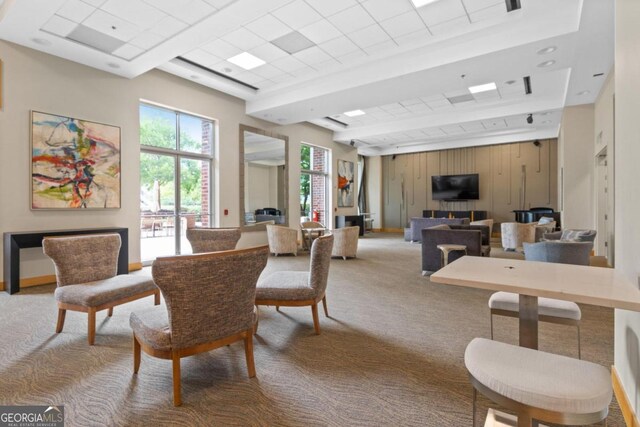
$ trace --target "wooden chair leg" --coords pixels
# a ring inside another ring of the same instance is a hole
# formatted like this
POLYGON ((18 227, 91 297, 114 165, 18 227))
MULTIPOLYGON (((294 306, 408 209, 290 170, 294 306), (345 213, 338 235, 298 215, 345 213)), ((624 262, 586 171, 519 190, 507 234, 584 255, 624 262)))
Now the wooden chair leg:
POLYGON ((180 365, 180 358, 177 352, 173 352, 172 356, 173 374, 173 386, 174 402, 174 406, 180 406, 182 402, 181 401, 181 388, 180 365))
POLYGON ((312 311, 314 326, 315 331, 316 335, 320 335, 320 327, 319 323, 318 312, 317 303, 316 303, 311 306, 312 310, 312 311))
POLYGON ((276 306, 276 311, 280 312, 278 311, 280 311, 279 306, 276 306))
POLYGON ((141 348, 140 344, 134 334, 133 337, 133 344, 134 366, 134 374, 137 374, 139 370, 141 359, 141 348))
POLYGON ((95 308, 89 308, 88 315, 88 341, 89 345, 93 345, 95 340, 96 317, 96 312, 95 308))
POLYGON ((324 311, 326 317, 329 317, 327 304, 326 297, 325 295, 322 300, 324 311))
POLYGON ((245 338, 244 336, 245 352, 246 360, 249 378, 252 378, 256 376, 255 364, 254 360, 252 335, 252 331, 251 329, 246 332, 245 338))
POLYGON ((110 307, 108 310, 107 316, 110 317, 112 317, 113 313, 113 307, 110 307))
POLYGON ((62 332, 64 326, 66 314, 66 309, 60 309, 59 307, 58 312, 58 316, 56 328, 56 333, 58 333, 62 332))
POLYGON ((159 305, 160 303, 160 292, 158 289, 154 295, 154 305, 159 305))

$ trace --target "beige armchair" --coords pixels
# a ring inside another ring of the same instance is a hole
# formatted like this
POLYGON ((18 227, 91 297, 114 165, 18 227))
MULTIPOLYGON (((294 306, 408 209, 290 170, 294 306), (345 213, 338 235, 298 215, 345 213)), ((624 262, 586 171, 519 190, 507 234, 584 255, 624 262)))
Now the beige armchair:
POLYGON ((55 265, 57 287, 54 294, 58 307, 58 317, 56 333, 62 332, 67 310, 86 312, 88 316, 88 343, 93 346, 95 339, 96 312, 108 309, 108 317, 112 316, 114 306, 154 294, 156 306, 160 303, 160 292, 151 278, 140 275, 117 275, 117 261, 122 240, 118 234, 100 234, 62 237, 51 237, 43 239, 43 252, 52 259, 55 265))
POLYGON ((325 226, 319 222, 311 221, 305 221, 301 223, 301 229, 303 244, 305 250, 310 250, 311 246, 314 239, 323 235, 326 230, 325 226))
POLYGON ((356 258, 359 235, 359 226, 352 226, 350 227, 346 227, 333 230, 334 239, 334 243, 332 251, 332 257, 341 257, 345 260, 349 257, 356 258))
POLYGON ((235 249, 237 243, 241 236, 241 232, 239 228, 188 228, 186 232, 186 236, 192 247, 193 253, 215 252, 235 249))
POLYGON ((320 328, 317 307, 318 302, 322 301, 325 314, 328 318, 328 311, 325 293, 327 285, 331 254, 334 238, 332 233, 318 238, 314 242, 311 249, 309 271, 276 271, 260 278, 256 290, 255 305, 274 305, 278 311, 280 306, 311 306, 315 332, 320 335, 320 328))
POLYGON ((493 228, 494 220, 492 219, 486 219, 484 220, 471 221, 469 225, 481 225, 488 226, 489 228, 489 239, 490 239, 493 232, 493 228))
POLYGON ((270 253, 272 253, 276 255, 290 253, 297 256, 298 244, 297 238, 299 236, 297 231, 284 226, 272 225, 266 225, 269 248, 270 253))
POLYGON ((502 245, 504 249, 513 251, 517 249, 522 250, 523 243, 534 243, 540 240, 545 233, 553 231, 555 228, 555 221, 540 225, 536 222, 528 223, 509 222, 501 224, 501 233, 502 245))
POLYGON ((256 283, 267 262, 268 256, 268 246, 247 249, 171 257, 158 258, 153 264, 152 274, 166 301, 166 308, 159 307, 143 312, 133 312, 129 318, 133 333, 134 359, 134 374, 138 374, 141 358, 141 350, 154 357, 173 360, 173 380, 174 406, 181 405, 180 359, 243 340, 249 377, 255 377, 252 336, 256 319, 254 306, 256 283))

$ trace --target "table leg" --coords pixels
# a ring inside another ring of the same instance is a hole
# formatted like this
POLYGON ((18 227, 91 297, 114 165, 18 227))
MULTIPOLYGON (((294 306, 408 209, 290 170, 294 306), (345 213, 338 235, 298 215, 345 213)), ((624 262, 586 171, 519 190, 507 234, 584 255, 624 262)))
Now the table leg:
POLYGON ((519 294, 519 345, 524 347, 538 350, 538 297, 519 294))

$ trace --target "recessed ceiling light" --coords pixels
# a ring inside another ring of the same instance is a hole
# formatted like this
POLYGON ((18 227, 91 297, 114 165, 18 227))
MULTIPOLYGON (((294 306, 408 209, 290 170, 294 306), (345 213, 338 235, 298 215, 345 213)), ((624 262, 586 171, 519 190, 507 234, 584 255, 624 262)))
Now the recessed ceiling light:
POLYGON ((554 60, 547 60, 549 61, 545 61, 537 65, 538 67, 542 68, 551 66, 555 64, 557 62, 554 60))
POLYGON ((242 53, 237 55, 226 60, 246 70, 250 70, 265 64, 265 61, 247 52, 242 53))
POLYGON ((53 44, 48 40, 40 38, 32 38, 31 40, 35 43, 39 45, 46 46, 53 44))
POLYGON ((577 93, 578 96, 581 96, 586 95, 592 93, 588 90, 584 90, 582 91, 577 93))
POLYGON ((537 51, 537 54, 542 55, 551 53, 557 50, 557 47, 555 46, 550 46, 541 49, 537 51))
POLYGON ((516 80, 509 80, 504 83, 507 85, 512 85, 516 83, 516 80))
POLYGON ((415 7, 418 8, 427 5, 436 1, 439 1, 437 0, 411 0, 415 7))
POLYGON ((471 86, 468 88, 471 93, 477 93, 489 91, 497 89, 496 84, 493 82, 481 85, 471 86))
POLYGON ((108 66, 115 69, 119 69, 120 67, 120 65, 116 63, 112 62, 110 62, 106 64, 108 65, 108 66))
POLYGON ((360 116, 366 114, 364 111, 360 110, 354 110, 346 112, 343 114, 349 117, 353 117, 360 116))

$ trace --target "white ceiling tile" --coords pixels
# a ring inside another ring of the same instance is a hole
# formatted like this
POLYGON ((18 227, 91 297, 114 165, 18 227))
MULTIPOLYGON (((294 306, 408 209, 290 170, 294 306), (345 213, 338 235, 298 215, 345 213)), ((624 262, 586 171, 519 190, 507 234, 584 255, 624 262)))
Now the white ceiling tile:
POLYGON ((226 59, 230 58, 238 54, 242 53, 242 50, 220 39, 217 39, 200 47, 204 50, 218 57, 226 59))
POLYGON ((497 120, 486 121, 482 121, 482 123, 487 130, 498 129, 503 129, 507 127, 507 125, 504 119, 495 119, 497 120))
POLYGON ((426 103, 428 104, 429 102, 436 101, 446 101, 446 97, 442 94, 434 94, 432 95, 426 96, 419 98, 421 99, 426 103))
POLYGON ((224 59, 216 56, 202 49, 196 49, 180 56, 197 63, 206 67, 210 67, 220 62, 224 59))
POLYGON ((412 105, 407 107, 409 110, 415 113, 420 112, 432 110, 426 104, 422 103, 420 104, 412 105))
POLYGON ((270 80, 278 84, 281 83, 289 82, 295 78, 291 75, 287 73, 282 72, 278 75, 270 78, 269 80, 270 80))
POLYGON ((101 6, 107 0, 83 0, 84 2, 89 4, 97 8, 101 6))
POLYGON ((428 40, 432 37, 431 33, 425 28, 405 35, 394 37, 394 40, 401 46, 419 46, 424 44, 428 40))
POLYGON ((499 93, 496 89, 491 91, 487 91, 474 94, 474 98, 479 101, 483 101, 498 100, 501 98, 499 93))
POLYGON ((479 122, 471 122, 467 123, 464 123, 460 125, 466 132, 475 132, 484 131, 485 127, 479 122))
POLYGON ((472 23, 479 22, 488 19, 493 19, 501 17, 507 15, 508 12, 506 11, 505 4, 501 3, 490 7, 473 12, 469 13, 470 18, 472 23))
POLYGON ((185 23, 171 16, 167 16, 156 25, 150 29, 150 31, 166 38, 170 37, 185 29, 188 26, 185 23))
POLYGON ((332 58, 324 62, 314 65, 314 69, 315 68, 322 72, 331 72, 338 69, 342 67, 342 64, 335 59, 332 58))
POLYGON ((140 31, 138 27, 120 18, 116 17, 101 10, 97 10, 83 22, 83 25, 123 41, 128 41, 137 35, 140 31))
POLYGON ((234 78, 238 75, 247 71, 240 67, 225 60, 211 66, 210 68, 216 71, 232 77, 234 78))
POLYGON ((272 62, 272 65, 286 72, 290 73, 296 70, 307 68, 307 65, 292 56, 287 56, 272 62))
MULTIPOLYGON (((448 91, 443 94, 445 98, 450 98, 459 96, 468 95, 470 94, 469 89, 465 87, 464 89, 459 89, 448 91)), ((464 84, 465 83, 461 84, 464 85, 464 84)))
POLYGON ((262 77, 252 72, 254 70, 250 71, 245 71, 234 76, 233 75, 234 78, 251 85, 255 85, 258 87, 260 87, 255 84, 264 80, 264 77, 262 77))
POLYGON ((400 1, 378 0, 369 0, 362 2, 362 5, 378 22, 404 13, 408 11, 415 10, 409 1, 400 1))
POLYGON ((206 18, 211 14, 217 12, 215 8, 201 0, 192 0, 185 9, 180 10, 179 12, 174 14, 176 18, 189 24, 194 24, 206 18))
POLYGON ((350 7, 354 6, 358 4, 355 0, 306 0, 306 2, 322 15, 326 17, 330 16, 350 7))
POLYGON ((284 57, 288 55, 286 52, 270 43, 266 43, 248 51, 255 56, 267 62, 272 62, 280 58, 284 57))
POLYGON ((391 110, 396 110, 401 109, 403 108, 401 104, 399 103, 389 103, 391 104, 387 104, 379 106, 380 109, 387 112, 391 110))
POLYGON ((451 103, 446 99, 442 99, 444 100, 439 100, 431 101, 427 102, 427 105, 434 110, 443 109, 452 107, 451 103))
POLYGON ((230 44, 239 48, 244 51, 248 51, 265 43, 265 40, 248 30, 244 28, 240 28, 229 33, 222 37, 222 41, 223 40, 230 44))
POLYGON ((132 39, 128 42, 133 45, 141 48, 145 50, 148 50, 152 48, 165 40, 163 36, 153 33, 149 31, 146 31, 141 33, 132 39))
POLYGON ((361 48, 365 48, 385 42, 391 40, 387 34, 378 24, 375 24, 370 26, 348 34, 348 37, 361 48))
POLYGON ((412 33, 421 30, 425 30, 426 28, 423 22, 415 11, 410 11, 381 22, 380 24, 391 37, 397 37, 412 33))
POLYGON ((509 117, 505 118, 505 121, 507 125, 507 127, 517 127, 534 126, 535 121, 534 124, 528 124, 526 121, 526 116, 516 116, 514 117, 509 117))
POLYGON ((401 101, 400 104, 405 107, 406 107, 418 104, 424 104, 422 100, 419 98, 412 98, 412 99, 401 101))
POLYGON ((232 3, 237 0, 205 0, 207 3, 214 7, 218 9, 220 9, 232 3))
POLYGON ((130 60, 144 52, 144 50, 138 47, 134 46, 130 44, 126 44, 112 52, 112 54, 123 59, 130 60))
POLYGON ((67 19, 61 17, 57 15, 53 15, 45 24, 42 28, 42 30, 55 34, 59 36, 64 37, 68 35, 77 25, 76 23, 67 19))
POLYGON ((309 66, 305 66, 304 68, 297 69, 290 72, 294 77, 305 77, 310 75, 316 73, 315 69, 309 66))
POLYGON ((405 132, 406 135, 413 139, 421 138, 425 137, 425 135, 422 131, 418 130, 413 130, 411 131, 405 132))
POLYGON ((274 82, 270 80, 265 79, 255 84, 260 89, 266 89, 276 85, 276 82, 274 82))
POLYGON ((429 28, 434 35, 441 35, 456 31, 459 31, 470 25, 470 23, 467 17, 463 16, 440 24, 430 26, 429 28))
POLYGON ((427 132, 428 136, 432 138, 437 137, 444 136, 446 135, 442 130, 438 129, 429 129, 427 132))
POLYGON ((319 47, 331 55, 335 57, 339 57, 347 54, 354 51, 359 50, 358 46, 354 44, 351 40, 344 36, 342 36, 326 42, 319 45, 319 47))
POLYGON ((175 15, 179 13, 183 10, 188 7, 192 0, 142 0, 147 4, 164 12, 170 15, 175 15))
POLYGON ((369 26, 375 23, 374 19, 359 5, 357 5, 333 15, 328 18, 339 30, 346 34, 369 26))
POLYGON ((96 8, 90 5, 79 0, 68 0, 57 10, 56 14, 62 17, 77 23, 81 23, 94 12, 96 8))
POLYGON ((365 52, 359 49, 357 50, 344 55, 341 55, 337 58, 342 64, 347 65, 351 64, 356 63, 363 60, 363 58, 367 58, 368 56, 365 52))
POLYGON ((370 108, 362 109, 369 115, 371 114, 383 112, 383 111, 381 108, 377 107, 370 107, 370 108))
POLYGON ((296 53, 292 55, 304 63, 311 66, 327 61, 332 58, 324 51, 322 51, 319 47, 315 46, 296 53))
POLYGON ((302 0, 296 0, 272 12, 274 16, 292 28, 296 30, 322 19, 322 16, 315 11, 315 10, 302 0))
POLYGON ((383 53, 388 53, 396 49, 397 49, 397 44, 393 40, 389 39, 388 40, 378 44, 364 48, 365 52, 370 55, 378 54, 383 53))
POLYGON ((282 70, 270 64, 265 64, 252 70, 252 72, 259 76, 263 79, 270 79, 278 75, 282 74, 282 70))
POLYGON ((470 13, 496 5, 500 5, 506 12, 506 8, 504 0, 463 0, 463 3, 467 11, 470 13))
POLYGON ((450 0, 448 1, 438 1, 418 9, 419 14, 423 17, 425 24, 430 27, 434 25, 454 19, 459 17, 466 16, 466 12, 460 0, 450 0))
POLYGON ((266 40, 271 41, 291 32, 291 28, 270 14, 267 14, 249 23, 244 27, 266 40))
POLYGON ((466 132, 458 125, 452 125, 450 126, 442 126, 440 129, 448 135, 460 134, 466 132))
POLYGON ((319 44, 329 40, 333 39, 342 35, 342 33, 333 25, 328 21, 323 19, 300 29, 299 32, 305 36, 314 43, 319 44))
POLYGON ((158 22, 167 15, 159 10, 139 0, 109 0, 104 4, 102 5, 101 9, 113 15, 130 22, 142 29, 146 29, 158 23, 158 22))

